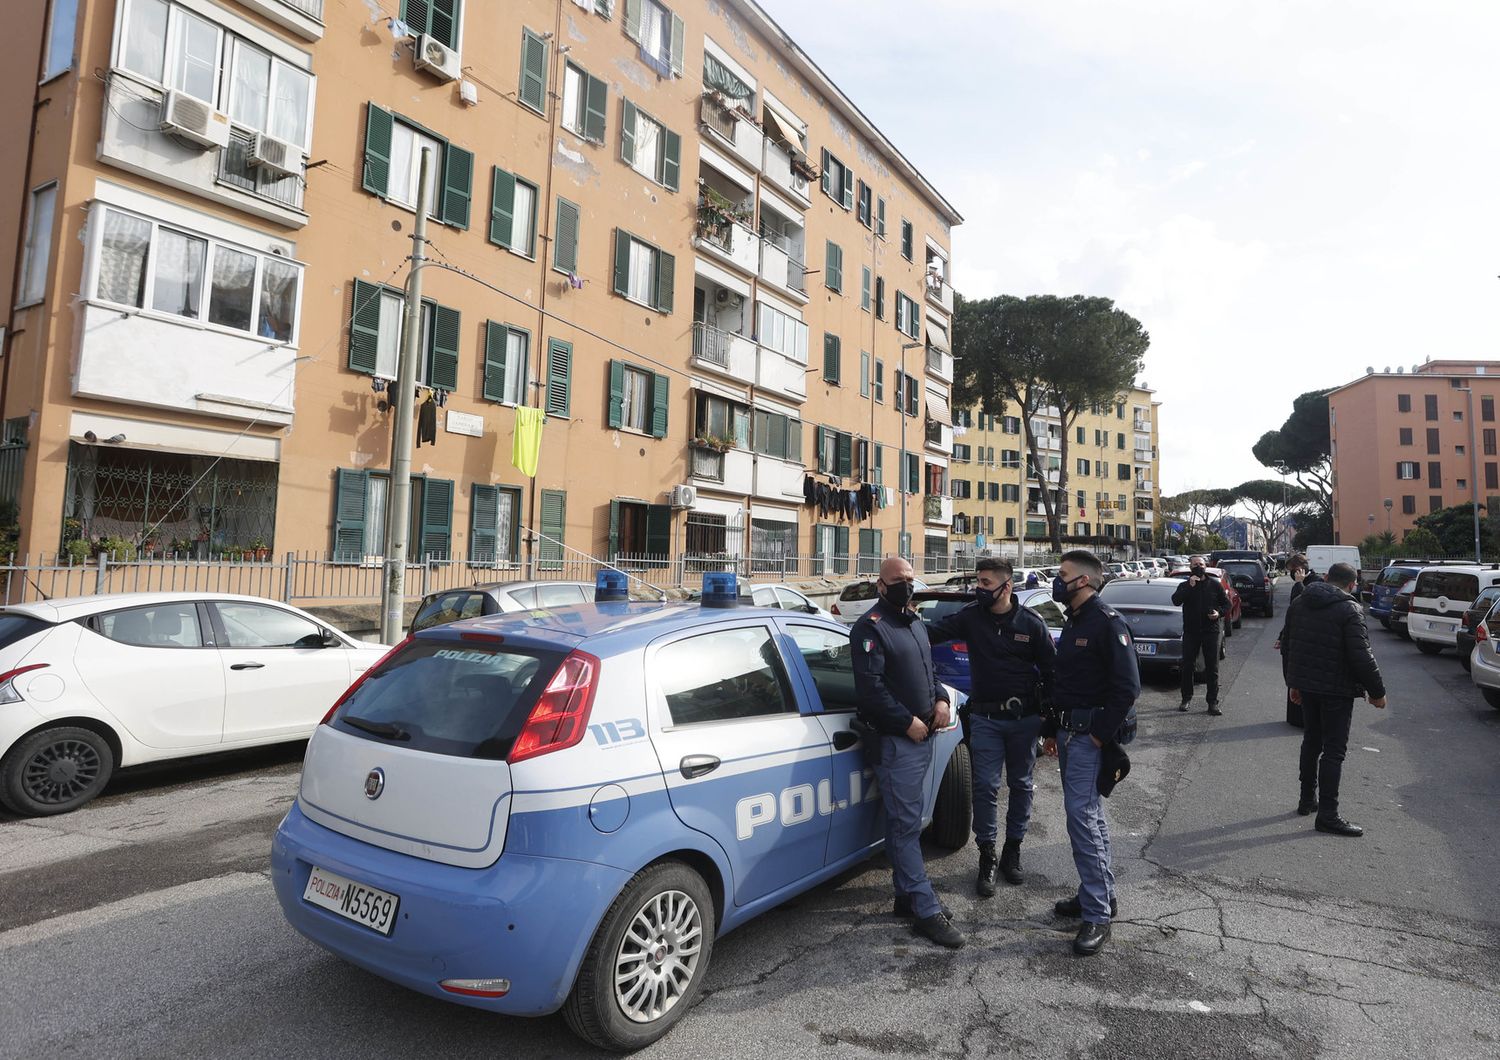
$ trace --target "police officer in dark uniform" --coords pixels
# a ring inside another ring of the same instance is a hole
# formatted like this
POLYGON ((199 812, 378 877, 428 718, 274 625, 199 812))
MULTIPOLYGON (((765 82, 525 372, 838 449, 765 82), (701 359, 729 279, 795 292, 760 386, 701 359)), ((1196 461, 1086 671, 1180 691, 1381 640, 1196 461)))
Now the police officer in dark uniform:
POLYGON ((1226 590, 1217 576, 1208 574, 1205 557, 1195 555, 1190 558, 1189 575, 1176 589, 1170 599, 1173 604, 1182 608, 1183 629, 1181 670, 1181 702, 1178 710, 1186 712, 1193 697, 1195 671, 1198 655, 1202 655, 1206 682, 1207 714, 1217 716, 1221 714, 1219 703, 1219 661, 1221 616, 1229 615, 1230 603, 1226 590))
POLYGON ((976 891, 985 898, 995 894, 997 869, 1011 885, 1024 883, 1019 852, 1030 818, 1033 799, 1033 775, 1044 700, 1050 702, 1056 652, 1047 625, 1038 613, 1015 602, 1012 584, 1013 567, 1006 559, 982 558, 976 563, 977 601, 930 625, 927 633, 934 643, 963 639, 967 644, 972 679, 967 724, 973 772, 973 827, 980 857, 976 891), (1004 846, 997 861, 995 847, 998 828, 997 795, 1003 769, 1008 779, 1009 795, 1004 846))
POLYGON ((931 732, 946 727, 951 720, 950 703, 935 677, 926 627, 910 607, 915 577, 908 561, 893 557, 883 561, 877 587, 880 599, 851 629, 852 658, 860 721, 878 733, 872 759, 886 817, 886 853, 892 865, 896 916, 914 917, 913 931, 944 947, 961 949, 965 940, 952 925, 927 876, 920 846, 925 781, 933 763, 932 747, 927 741, 931 732))
POLYGON ((1121 616, 1097 598, 1097 590, 1103 581, 1103 565, 1093 553, 1081 549, 1065 553, 1052 586, 1053 598, 1066 607, 1068 616, 1058 647, 1054 700, 1056 716, 1045 732, 1049 754, 1054 748, 1059 757, 1068 832, 1081 887, 1075 897, 1057 902, 1054 910, 1061 917, 1080 917, 1084 921, 1073 943, 1074 952, 1085 957, 1098 952, 1110 936, 1110 922, 1116 911, 1109 834, 1098 786, 1104 746, 1115 741, 1141 689, 1133 642, 1121 616))

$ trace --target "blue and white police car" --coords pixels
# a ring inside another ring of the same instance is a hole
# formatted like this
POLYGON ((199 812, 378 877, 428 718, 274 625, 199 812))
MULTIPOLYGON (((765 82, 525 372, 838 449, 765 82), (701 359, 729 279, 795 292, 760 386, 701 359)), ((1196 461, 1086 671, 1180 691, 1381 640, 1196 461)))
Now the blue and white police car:
MULTIPOLYGON (((852 723, 856 700, 847 626, 818 616, 739 606, 733 575, 708 575, 701 604, 625 602, 623 576, 605 571, 595 604, 485 617, 420 631, 392 650, 339 699, 309 743, 298 799, 275 833, 272 860, 276 894, 288 921, 306 937, 354 964, 422 993, 505 1014, 535 1016, 561 1010, 576 1033, 600 1047, 629 1051, 658 1039, 690 1008, 704 981, 716 938, 880 850, 884 813, 852 723)), ((933 736, 924 812, 936 843, 956 850, 967 842, 970 812, 968 757, 956 723, 933 736)))

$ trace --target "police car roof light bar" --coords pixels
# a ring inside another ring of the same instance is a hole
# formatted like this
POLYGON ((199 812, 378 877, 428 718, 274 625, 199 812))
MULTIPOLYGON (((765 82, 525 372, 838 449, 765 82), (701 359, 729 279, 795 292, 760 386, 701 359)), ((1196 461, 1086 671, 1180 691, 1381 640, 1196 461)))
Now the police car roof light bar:
POLYGON ((732 608, 738 605, 738 593, 737 578, 734 572, 720 571, 718 572, 706 572, 703 577, 701 600, 701 606, 707 608, 732 608))
POLYGON ((604 569, 597 572, 594 601, 596 603, 629 601, 628 576, 623 572, 611 569, 604 569))

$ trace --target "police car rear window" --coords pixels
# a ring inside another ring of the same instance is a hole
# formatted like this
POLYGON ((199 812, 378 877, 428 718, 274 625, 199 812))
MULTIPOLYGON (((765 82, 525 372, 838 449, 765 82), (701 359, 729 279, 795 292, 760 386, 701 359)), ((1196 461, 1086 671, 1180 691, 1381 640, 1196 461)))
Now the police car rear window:
POLYGON ((495 642, 416 639, 370 674, 344 703, 331 723, 343 732, 395 746, 453 756, 488 759, 505 759, 517 734, 566 653, 517 647, 495 642))
POLYGON ((1419 576, 1415 595, 1424 598, 1446 597, 1451 600, 1462 601, 1472 601, 1478 591, 1478 580, 1474 574, 1453 571, 1434 570, 1424 572, 1419 576))

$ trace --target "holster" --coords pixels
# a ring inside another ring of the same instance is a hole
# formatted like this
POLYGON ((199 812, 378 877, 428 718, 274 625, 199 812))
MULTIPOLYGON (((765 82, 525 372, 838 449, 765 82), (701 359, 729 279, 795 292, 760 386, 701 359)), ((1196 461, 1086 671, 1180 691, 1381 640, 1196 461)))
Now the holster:
POLYGON ((859 735, 861 743, 861 748, 866 765, 872 768, 877 764, 880 752, 880 741, 881 733, 872 725, 857 716, 850 721, 850 729, 859 735))

